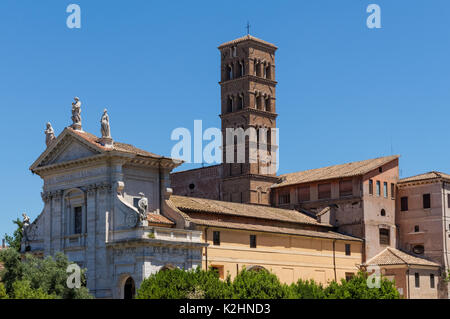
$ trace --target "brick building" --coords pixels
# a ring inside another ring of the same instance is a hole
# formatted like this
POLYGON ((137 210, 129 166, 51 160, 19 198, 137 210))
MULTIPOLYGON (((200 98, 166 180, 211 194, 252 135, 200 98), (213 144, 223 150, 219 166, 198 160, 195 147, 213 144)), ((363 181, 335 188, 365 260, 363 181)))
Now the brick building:
MULTIPOLYGON (((391 256, 396 251, 395 261, 409 268, 408 261, 413 260, 424 274, 438 276, 439 291, 448 291, 447 286, 441 279, 448 266, 447 242, 450 225, 445 208, 449 186, 448 182, 442 182, 449 176, 441 173, 436 179, 432 190, 413 189, 410 179, 399 180, 399 156, 389 156, 309 170, 277 176, 264 168, 273 164, 277 143, 273 135, 257 134, 258 148, 266 142, 269 160, 259 152, 255 162, 250 155, 251 142, 245 140, 245 163, 236 163, 236 152, 240 142, 236 141, 232 147, 225 141, 227 128, 265 128, 269 131, 276 128, 275 57, 276 46, 248 35, 219 46, 221 57, 221 118, 223 138, 223 160, 221 164, 171 174, 171 185, 175 194, 179 195, 239 203, 265 205, 298 211, 315 217, 318 222, 330 225, 339 233, 363 239, 362 252, 362 265, 367 261, 373 264, 380 260, 379 256, 391 256), (415 204, 423 192, 429 193, 435 206, 433 213, 425 211, 435 221, 432 228, 440 230, 426 233, 411 234, 410 225, 426 221, 420 212, 405 216, 400 208, 406 191, 415 204), (230 152, 234 152, 233 163, 226 157, 230 152), (427 253, 419 251, 422 246, 427 253)), ((408 273, 398 271, 399 289, 406 291, 409 298, 437 296, 437 287, 426 292, 412 291, 402 286, 408 273)))

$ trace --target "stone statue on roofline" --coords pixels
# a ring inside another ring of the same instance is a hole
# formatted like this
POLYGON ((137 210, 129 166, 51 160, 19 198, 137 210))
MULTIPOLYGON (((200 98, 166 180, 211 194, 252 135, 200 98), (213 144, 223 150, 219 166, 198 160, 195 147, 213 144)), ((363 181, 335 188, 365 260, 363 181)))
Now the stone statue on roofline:
POLYGON ((101 136, 100 143, 104 146, 108 148, 112 148, 113 146, 113 140, 111 136, 110 129, 109 116, 107 112, 107 111, 106 107, 103 112, 103 114, 100 121, 101 125, 101 136))
POLYGON ((53 128, 52 127, 50 122, 49 121, 46 125, 46 130, 44 131, 46 136, 46 146, 49 147, 52 142, 56 139, 53 128))
POLYGON ((29 240, 28 231, 30 224, 30 220, 29 216, 25 213, 22 214, 23 219, 22 230, 22 239, 25 243, 26 247, 28 244, 29 240))
POLYGON ((101 130, 102 138, 111 138, 110 129, 109 117, 107 113, 107 109, 105 107, 101 120, 101 130))
POLYGON ((145 196, 144 193, 140 192, 139 195, 141 197, 138 202, 139 218, 139 219, 141 226, 143 226, 147 225, 147 216, 148 204, 148 200, 145 196))
POLYGON ((74 101, 76 102, 72 102, 72 122, 73 120, 72 128, 76 130, 82 130, 81 121, 81 102, 78 97, 74 97, 74 101))

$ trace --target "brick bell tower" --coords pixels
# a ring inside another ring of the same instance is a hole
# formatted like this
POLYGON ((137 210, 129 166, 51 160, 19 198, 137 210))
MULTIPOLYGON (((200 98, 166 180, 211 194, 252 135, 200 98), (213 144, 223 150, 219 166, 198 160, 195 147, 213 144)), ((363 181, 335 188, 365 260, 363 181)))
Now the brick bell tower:
POLYGON ((218 47, 221 53, 221 79, 219 83, 221 87, 221 119, 223 142, 223 151, 221 199, 226 201, 270 205, 270 186, 277 182, 276 171, 269 167, 275 168, 274 155, 277 149, 275 134, 271 129, 276 128, 276 107, 275 90, 277 82, 275 80, 275 56, 276 46, 252 36, 248 35, 223 44, 218 47), (227 128, 241 129, 248 133, 250 127, 255 128, 256 136, 251 140, 248 134, 244 140, 235 139, 234 144, 226 146, 227 134, 227 128), (252 152, 250 151, 253 140, 261 148, 265 143, 268 153, 252 152), (239 149, 238 144, 245 148, 245 161, 238 160, 237 150, 239 149), (230 152, 234 153, 234 160, 231 162, 226 159, 231 157, 230 152))

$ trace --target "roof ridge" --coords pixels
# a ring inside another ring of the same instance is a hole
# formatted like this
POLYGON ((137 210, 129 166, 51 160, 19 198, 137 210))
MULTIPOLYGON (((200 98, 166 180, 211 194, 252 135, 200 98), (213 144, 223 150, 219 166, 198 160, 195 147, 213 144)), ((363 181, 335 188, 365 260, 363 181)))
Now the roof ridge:
POLYGON ((359 164, 364 162, 376 160, 386 158, 397 158, 401 156, 397 155, 391 155, 389 156, 382 156, 380 157, 363 160, 356 161, 339 164, 330 165, 316 168, 309 169, 293 172, 280 175, 281 176, 298 173, 316 170, 329 168, 339 166, 343 166, 353 164, 359 164))

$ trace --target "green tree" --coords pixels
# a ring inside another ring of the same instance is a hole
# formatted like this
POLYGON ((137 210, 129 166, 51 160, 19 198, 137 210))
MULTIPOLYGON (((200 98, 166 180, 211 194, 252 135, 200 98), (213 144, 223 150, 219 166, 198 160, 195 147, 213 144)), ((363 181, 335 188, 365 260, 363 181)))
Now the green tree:
POLYGON ((395 283, 382 276, 380 279, 380 288, 369 288, 367 284, 368 273, 360 271, 349 280, 342 279, 340 284, 334 281, 330 283, 330 285, 325 288, 326 297, 330 299, 399 299, 400 295, 395 286, 395 283))
POLYGON ((17 298, 16 290, 20 296, 35 296, 29 291, 33 290, 36 296, 43 296, 47 295, 55 298, 72 299, 88 299, 92 298, 85 286, 85 270, 82 270, 81 277, 82 287, 75 289, 68 288, 66 283, 68 276, 66 270, 70 263, 67 258, 63 253, 57 253, 54 258, 50 256, 44 259, 36 257, 30 254, 26 254, 22 261, 22 255, 14 249, 11 248, 0 251, 0 260, 4 265, 4 270, 0 273, 0 277, 5 286, 7 294, 11 297, 17 298))
POLYGON ((262 270, 254 271, 243 268, 234 279, 232 286, 232 298, 239 299, 271 299, 290 298, 291 296, 289 287, 281 283, 276 275, 266 270, 262 270))
POLYGON ((1 281, 0 283, 0 299, 8 299, 8 296, 6 292, 6 289, 3 283, 1 281))
POLYGON ((12 295, 14 299, 56 299, 59 298, 55 295, 50 295, 45 292, 42 288, 35 289, 31 287, 31 282, 27 280, 22 280, 18 281, 13 282, 13 291, 12 295))
POLYGON ((292 293, 292 297, 296 299, 323 299, 326 297, 323 285, 317 283, 313 280, 304 280, 300 279, 295 283, 293 283, 290 287, 292 293))
POLYGON ((184 299, 188 298, 195 299, 220 299, 230 297, 230 286, 231 284, 229 276, 226 281, 221 281, 217 272, 211 269, 207 271, 201 270, 199 267, 194 270, 185 271, 177 268, 170 270, 160 271, 150 276, 142 282, 136 296, 137 299, 184 299))
POLYGON ((20 251, 21 247, 22 236, 22 230, 23 222, 18 218, 15 220, 13 220, 13 223, 17 225, 17 227, 12 236, 5 234, 5 240, 8 246, 11 248, 15 249, 16 251, 20 251))

